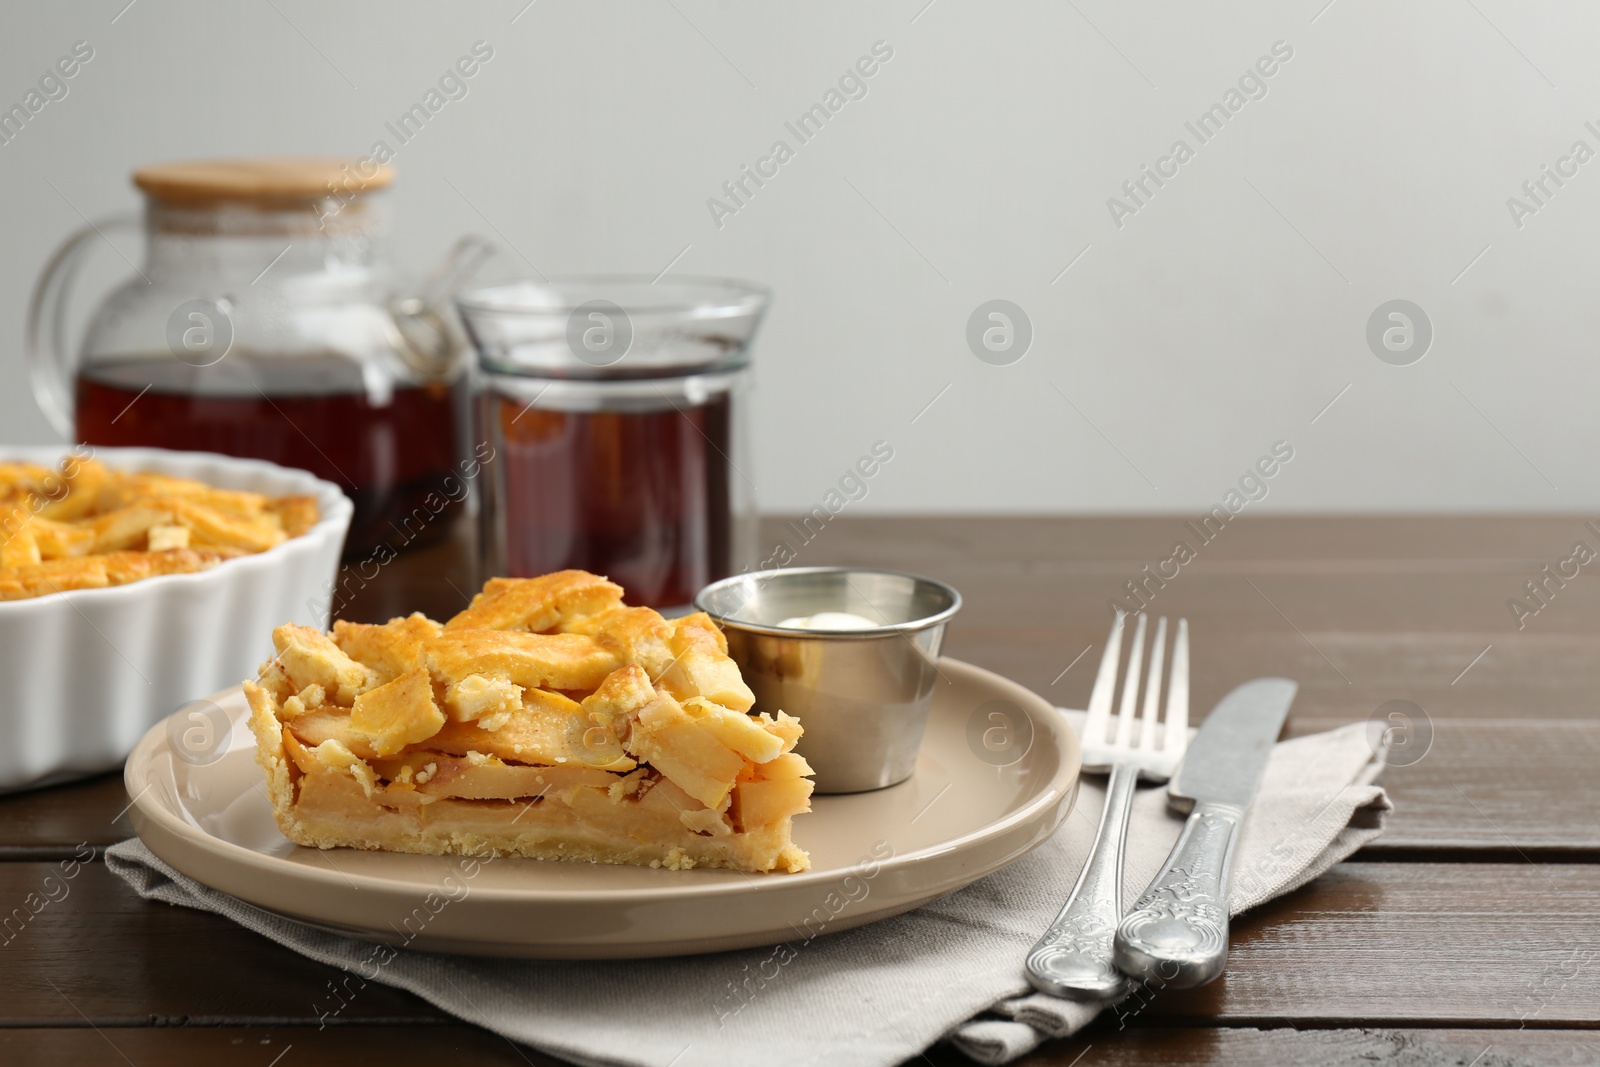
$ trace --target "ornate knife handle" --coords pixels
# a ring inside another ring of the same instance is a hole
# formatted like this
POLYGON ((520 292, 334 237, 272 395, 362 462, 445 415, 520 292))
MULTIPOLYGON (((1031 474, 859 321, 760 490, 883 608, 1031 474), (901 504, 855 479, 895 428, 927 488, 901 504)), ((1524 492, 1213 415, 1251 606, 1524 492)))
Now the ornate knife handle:
POLYGON ((1233 847, 1244 812, 1226 805, 1202 803, 1195 806, 1162 870, 1120 924, 1115 936, 1114 962, 1123 971, 1157 986, 1188 988, 1210 982, 1224 971, 1228 947, 1228 886, 1233 847))
POLYGON ((1088 1001, 1116 999, 1130 987, 1127 979, 1112 963, 1112 944, 1122 904, 1122 876, 1126 831, 1139 771, 1126 764, 1114 765, 1108 784, 1105 805, 1090 857, 1064 907, 1042 938, 1033 946, 1026 959, 1027 978, 1034 987, 1053 996, 1088 1001))

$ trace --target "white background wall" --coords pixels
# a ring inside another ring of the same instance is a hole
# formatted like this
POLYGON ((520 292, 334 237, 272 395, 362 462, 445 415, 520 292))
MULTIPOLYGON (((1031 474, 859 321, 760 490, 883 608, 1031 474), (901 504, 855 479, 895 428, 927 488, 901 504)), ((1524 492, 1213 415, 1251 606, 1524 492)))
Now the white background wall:
POLYGON ((856 511, 1195 511, 1215 501, 1278 439, 1296 449, 1260 510, 1592 509, 1599 504, 1596 341, 1600 160, 1588 164, 1518 229, 1505 203, 1524 183, 1600 125, 1600 10, 1591 5, 1327 0, 1174 4, 936 1, 775 5, 687 0, 406 3, 99 1, 79 4, 8 3, 0 14, 0 102, 9 105, 80 38, 96 57, 0 154, 0 442, 52 439, 26 388, 20 348, 27 293, 50 248, 82 219, 136 206, 127 172, 142 162, 198 156, 276 153, 361 154, 478 39, 495 57, 395 160, 399 252, 418 267, 463 231, 498 232, 546 273, 661 270, 686 248, 675 270, 759 279, 777 294, 759 341, 757 480, 766 509, 809 507, 878 438, 897 452, 856 511), (720 230, 705 202, 769 145, 879 39, 895 50, 868 88, 720 230), (1144 208, 1117 228, 1105 202, 1185 130, 1279 39, 1294 57, 1144 208), (1433 348, 1411 367, 1381 363, 1363 339, 1370 312, 1393 297, 1418 302, 1434 324, 1433 348), (1027 356, 1009 367, 980 363, 964 340, 968 315, 992 297, 1020 304, 1035 330, 1027 356))

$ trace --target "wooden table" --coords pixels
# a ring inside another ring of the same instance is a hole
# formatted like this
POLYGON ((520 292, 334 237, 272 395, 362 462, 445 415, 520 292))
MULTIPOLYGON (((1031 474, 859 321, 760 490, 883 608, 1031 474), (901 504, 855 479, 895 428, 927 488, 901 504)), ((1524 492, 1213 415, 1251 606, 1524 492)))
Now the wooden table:
MULTIPOLYGON (((1024 1061, 1030 1065, 1363 1063, 1428 1064, 1600 1064, 1600 595, 1589 572, 1548 589, 1538 614, 1518 620, 1506 603, 1535 578, 1592 536, 1580 518, 1246 518, 1236 521, 1156 593, 1152 610, 1190 618, 1194 636, 1194 705, 1199 713, 1241 679, 1274 672, 1302 682, 1290 729, 1301 734, 1364 718, 1393 699, 1416 704, 1408 743, 1426 756, 1384 774, 1397 808, 1386 836, 1315 883, 1241 919, 1227 976, 1202 990, 1163 993, 1124 1023, 1105 1017, 1075 1039, 1048 1044, 1024 1061)), ((554 1061, 445 1016, 411 995, 373 985, 331 1027, 319 1030, 313 1003, 337 974, 209 914, 144 902, 92 861, 70 883, 67 895, 0 940, 0 1062, 248 1065, 260 1067, 379 1062, 547 1064, 554 1061)), ((1185 536, 1181 519, 840 519, 803 550, 800 562, 885 565, 953 582, 968 599, 950 634, 948 653, 1009 675, 1063 705, 1083 706, 1107 620, 1107 602, 1185 536)), ((69 859, 128 836, 120 774, 0 800, 0 900, 9 911, 69 859)), ((399 559, 344 605, 344 616, 373 621, 414 609, 448 616, 471 588, 470 562, 456 543, 399 559)), ((967 1062, 941 1046, 925 1058, 938 1065, 967 1062)))

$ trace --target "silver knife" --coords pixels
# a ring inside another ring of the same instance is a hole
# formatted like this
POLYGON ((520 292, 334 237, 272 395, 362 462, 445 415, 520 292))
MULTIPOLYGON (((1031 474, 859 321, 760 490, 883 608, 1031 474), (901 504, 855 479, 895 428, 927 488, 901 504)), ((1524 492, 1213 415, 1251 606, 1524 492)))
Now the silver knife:
POLYGON ((1192 812, 1162 870, 1117 927, 1114 951, 1115 965, 1125 973, 1165 987, 1186 988, 1205 984, 1223 973, 1228 949, 1229 877, 1234 844, 1297 689, 1297 683, 1284 678, 1261 678, 1242 684, 1223 698, 1201 725, 1169 789, 1169 806, 1192 812))

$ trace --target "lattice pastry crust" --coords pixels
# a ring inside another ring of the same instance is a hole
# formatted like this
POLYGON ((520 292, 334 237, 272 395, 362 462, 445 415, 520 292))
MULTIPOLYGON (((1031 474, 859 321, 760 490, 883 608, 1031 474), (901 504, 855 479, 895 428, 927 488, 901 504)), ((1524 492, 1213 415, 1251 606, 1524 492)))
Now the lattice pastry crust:
POLYGON ((316 497, 300 495, 272 498, 257 493, 219 489, 193 479, 108 468, 96 461, 69 456, 58 471, 27 463, 0 463, 0 600, 26 599, 64 591, 122 585, 152 577, 205 570, 231 557, 260 552, 307 531, 319 521, 316 497))
POLYGON ((750 715, 754 700, 712 619, 700 613, 668 622, 653 610, 623 606, 621 586, 582 571, 565 571, 533 579, 492 579, 465 610, 442 625, 417 613, 379 626, 337 622, 331 634, 288 624, 273 632, 276 655, 245 688, 277 823, 288 837, 303 845, 439 854, 510 855, 673 868, 720 867, 756 872, 804 870, 809 857, 791 842, 791 817, 810 809, 811 768, 793 749, 803 731, 787 714, 750 715))

